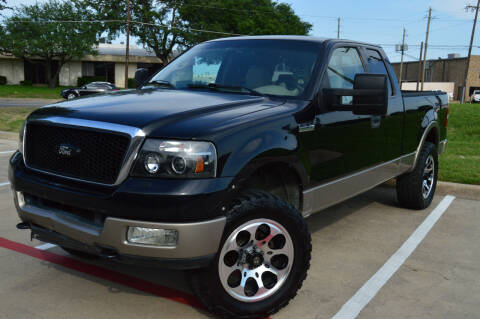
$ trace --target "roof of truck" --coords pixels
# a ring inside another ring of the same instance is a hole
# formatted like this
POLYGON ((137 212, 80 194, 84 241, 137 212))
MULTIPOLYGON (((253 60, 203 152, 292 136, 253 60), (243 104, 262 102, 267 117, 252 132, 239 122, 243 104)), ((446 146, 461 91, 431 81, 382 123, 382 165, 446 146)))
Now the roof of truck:
POLYGON ((312 36, 292 35, 261 35, 257 36, 243 36, 220 38, 208 41, 209 42, 220 41, 243 40, 294 40, 310 42, 316 42, 320 43, 327 42, 333 42, 350 43, 366 45, 371 46, 380 47, 379 45, 357 41, 345 39, 339 39, 319 37, 312 36))

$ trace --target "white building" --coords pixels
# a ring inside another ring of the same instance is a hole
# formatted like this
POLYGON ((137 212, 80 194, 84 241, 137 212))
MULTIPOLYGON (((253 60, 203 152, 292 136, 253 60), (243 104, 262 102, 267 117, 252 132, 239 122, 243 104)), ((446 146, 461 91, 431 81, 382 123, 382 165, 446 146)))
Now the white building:
MULTIPOLYGON (((77 79, 80 77, 93 77, 97 80, 107 81, 113 83, 120 88, 124 88, 125 60, 125 52, 126 46, 122 44, 99 44, 97 49, 98 55, 87 55, 80 59, 75 59, 65 64, 61 69, 59 76, 59 85, 64 86, 77 86, 77 79)), ((32 59, 33 63, 13 56, 0 55, 0 76, 5 76, 7 79, 7 84, 20 84, 20 82, 26 80, 30 81, 34 84, 46 84, 45 66, 40 63, 34 63, 41 59, 32 59)), ((153 53, 132 44, 129 51, 129 78, 133 78, 137 68, 144 67, 159 69, 161 65, 161 61, 153 53)))

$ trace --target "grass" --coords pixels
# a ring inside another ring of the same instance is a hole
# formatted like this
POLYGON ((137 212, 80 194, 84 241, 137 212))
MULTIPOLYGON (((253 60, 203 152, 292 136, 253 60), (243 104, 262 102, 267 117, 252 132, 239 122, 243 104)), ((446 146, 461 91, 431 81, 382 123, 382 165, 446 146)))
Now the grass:
POLYGON ((446 153, 440 156, 439 171, 439 180, 471 184, 480 184, 480 104, 452 104, 450 107, 450 113, 447 134, 448 143, 446 153))
MULTIPOLYGON (((448 141, 446 153, 440 156, 439 180, 470 184, 480 184, 480 104, 452 104, 450 107, 450 114, 447 135, 448 141)), ((34 107, 6 107, 0 109, 0 130, 17 132, 21 129, 23 122, 27 115, 35 109, 34 107)))
POLYGON ((32 111, 36 109, 35 107, 0 107, 0 130, 2 131, 19 132, 22 126, 25 119, 32 111))
POLYGON ((64 87, 51 88, 40 86, 33 86, 11 85, 0 85, 0 98, 33 98, 56 99, 61 99, 60 94, 64 87))

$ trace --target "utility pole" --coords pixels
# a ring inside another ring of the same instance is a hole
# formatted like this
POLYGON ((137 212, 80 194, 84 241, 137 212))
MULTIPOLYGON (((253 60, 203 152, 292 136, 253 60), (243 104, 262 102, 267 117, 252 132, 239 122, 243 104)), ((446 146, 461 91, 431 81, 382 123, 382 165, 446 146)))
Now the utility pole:
POLYGON ((472 30, 470 44, 468 54, 465 71, 464 78, 462 94, 461 99, 461 103, 465 103, 465 98, 467 81, 469 66, 470 64, 471 54, 474 38, 476 25, 477 23, 478 16, 480 4, 480 0, 478 0, 476 6, 471 6, 473 5, 466 6, 465 10, 475 10, 475 16, 472 30))
POLYGON ((125 86, 126 90, 128 87, 128 73, 129 55, 129 47, 130 27, 130 21, 131 17, 130 8, 130 0, 127 0, 127 11, 126 30, 126 46, 125 65, 125 86))
POLYGON ((340 31, 341 19, 342 18, 338 17, 337 22, 337 39, 340 39, 340 31))
POLYGON ((402 82, 403 64, 404 59, 405 43, 405 35, 406 31, 404 27, 403 30, 403 36, 401 50, 401 59, 399 75, 400 81, 400 89, 402 86, 402 82))
POLYGON ((423 48, 424 42, 421 42, 420 49, 420 51, 418 63, 418 69, 417 80, 416 91, 419 91, 419 87, 421 79, 421 70, 422 62, 423 48))
POLYGON ((426 62, 427 56, 427 52, 428 44, 429 34, 431 19, 431 15, 432 11, 431 6, 429 9, 427 26, 426 37, 424 48, 424 55, 422 68, 421 87, 422 92, 424 88, 425 72, 426 62))

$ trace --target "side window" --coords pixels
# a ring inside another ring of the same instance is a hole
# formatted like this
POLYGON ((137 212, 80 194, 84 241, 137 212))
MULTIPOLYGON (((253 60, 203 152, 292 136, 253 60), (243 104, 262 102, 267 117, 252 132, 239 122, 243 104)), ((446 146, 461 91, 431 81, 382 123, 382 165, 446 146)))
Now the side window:
POLYGON ((390 78, 386 68, 385 62, 378 51, 370 49, 367 49, 368 61, 368 72, 370 73, 381 74, 385 74, 387 77, 387 79, 389 94, 392 95, 392 87, 390 78))
MULTIPOLYGON (((348 47, 336 48, 331 56, 328 64, 326 76, 324 78, 324 87, 328 88, 349 89, 353 89, 355 76, 356 74, 365 72, 360 56, 356 48, 348 47)), ((349 96, 343 96, 341 103, 345 105, 352 104, 353 97, 349 96)))
POLYGON ((348 47, 334 49, 328 65, 326 81, 327 79, 329 83, 324 83, 326 87, 332 88, 353 89, 355 75, 359 73, 364 73, 365 71, 357 49, 348 47))

